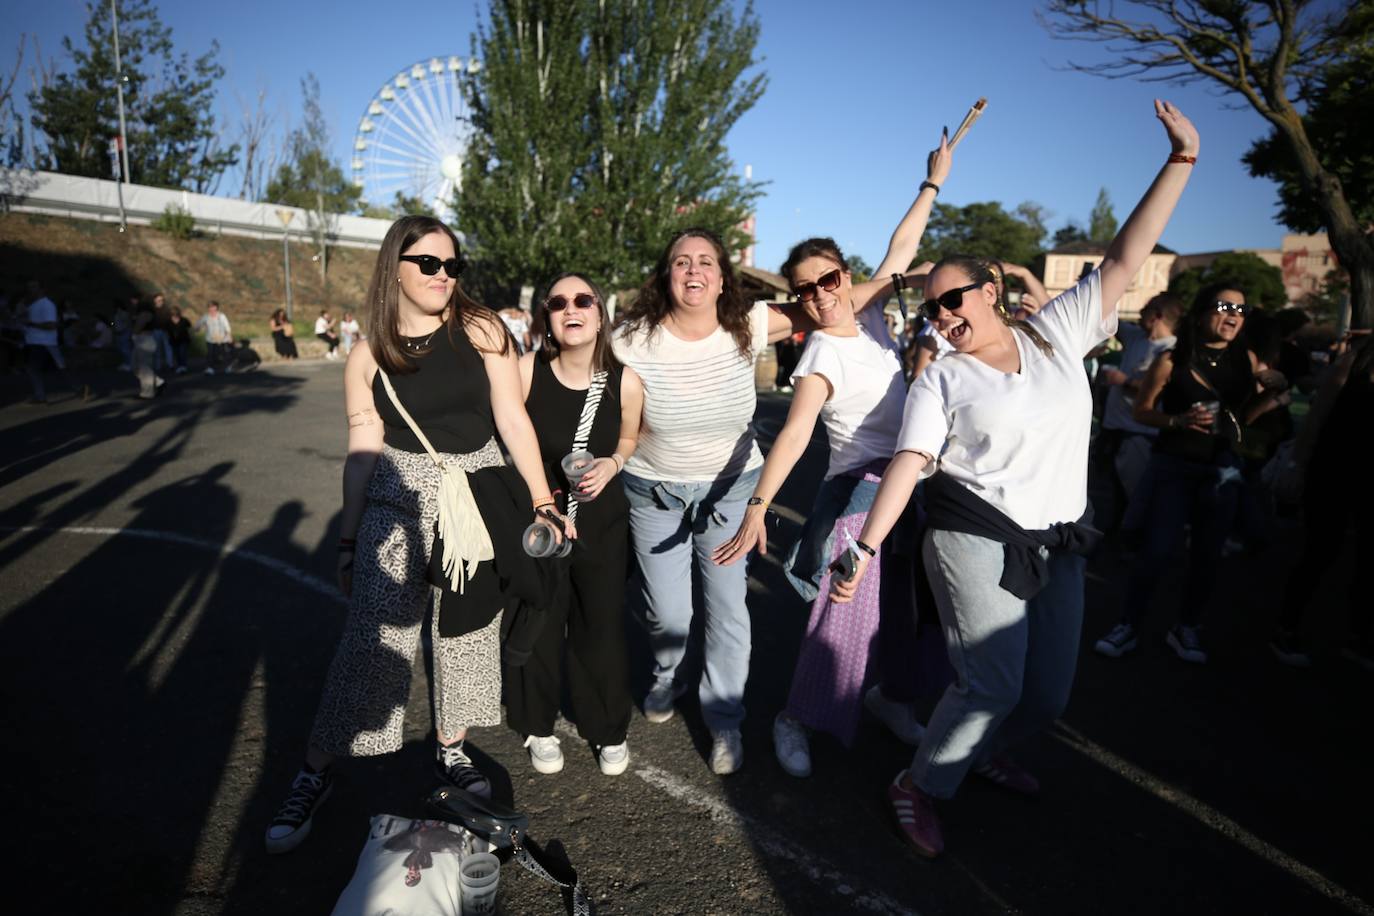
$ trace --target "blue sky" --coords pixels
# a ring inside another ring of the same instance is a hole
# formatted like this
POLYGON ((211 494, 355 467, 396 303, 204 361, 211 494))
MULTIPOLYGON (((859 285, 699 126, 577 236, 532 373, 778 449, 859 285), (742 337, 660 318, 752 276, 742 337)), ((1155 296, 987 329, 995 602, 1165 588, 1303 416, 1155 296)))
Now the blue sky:
MULTIPOLYGON (((1063 70, 1067 59, 1089 60, 1103 52, 1096 46, 1052 41, 1034 19, 1032 0, 824 2, 820 0, 760 0, 755 7, 763 26, 758 53, 770 83, 760 102, 737 124, 728 141, 734 162, 768 184, 757 211, 757 264, 775 270, 791 244, 809 235, 826 233, 873 264, 882 258, 888 236, 924 176, 924 160, 944 124, 954 127, 977 96, 989 98, 988 111, 961 146, 942 200, 951 203, 1036 201, 1051 210, 1051 229, 1073 219, 1084 225, 1100 187, 1106 188, 1123 220, 1169 152, 1167 140, 1152 113, 1151 98, 1162 94, 1180 106, 1202 131, 1202 154, 1193 180, 1162 241, 1182 252, 1278 246, 1284 229, 1274 222, 1274 185, 1249 177, 1239 157, 1267 128, 1258 115, 1202 84, 1183 87, 1105 80, 1063 70)), ((416 7, 341 0, 329 3, 241 0, 233 6, 165 0, 159 8, 179 48, 198 54, 217 38, 227 75, 218 102, 222 115, 236 122, 238 107, 264 88, 281 121, 295 118, 300 76, 315 71, 341 160, 347 158, 357 120, 378 88, 406 65, 435 56, 469 55, 469 39, 485 7, 474 0, 416 7)), ((68 65, 60 44, 63 34, 79 38, 87 13, 82 0, 4 1, 1 65, 8 74, 18 33, 33 33, 60 70, 68 65)), ((219 193, 238 193, 231 177, 219 193)))

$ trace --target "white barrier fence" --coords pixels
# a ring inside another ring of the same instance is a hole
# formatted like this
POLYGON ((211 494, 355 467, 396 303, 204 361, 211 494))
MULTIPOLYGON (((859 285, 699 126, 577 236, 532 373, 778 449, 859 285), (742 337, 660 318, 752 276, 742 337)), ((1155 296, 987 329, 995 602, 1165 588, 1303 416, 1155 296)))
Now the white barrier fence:
MULTIPOLYGON (((191 214, 200 232, 280 240, 285 230, 298 239, 309 236, 311 215, 304 209, 131 184, 122 186, 124 213, 129 224, 152 225, 171 205, 191 214), (291 215, 284 228, 282 213, 291 215)), ((0 169, 0 206, 7 210, 117 223, 119 219, 119 187, 114 181, 39 171, 0 169)), ((378 249, 391 220, 332 214, 328 218, 330 243, 350 247, 378 249)))

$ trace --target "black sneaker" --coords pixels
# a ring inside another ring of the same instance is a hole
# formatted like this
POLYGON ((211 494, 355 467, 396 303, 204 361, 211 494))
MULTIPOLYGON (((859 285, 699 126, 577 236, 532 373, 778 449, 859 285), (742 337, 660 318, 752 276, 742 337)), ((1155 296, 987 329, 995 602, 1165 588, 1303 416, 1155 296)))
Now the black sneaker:
POLYGON ((491 798, 491 783, 474 764, 464 749, 464 742, 460 741, 449 746, 438 745, 435 767, 439 776, 458 788, 485 798, 491 798))
POLYGON ((1180 659, 1191 663, 1202 664, 1207 663, 1208 657, 1201 640, 1200 627, 1178 624, 1169 630, 1166 639, 1167 644, 1173 649, 1180 659))
POLYGON ((309 835, 313 816, 331 793, 333 781, 331 771, 327 768, 317 773, 301 770, 294 779, 291 792, 278 810, 266 833, 266 851, 270 854, 286 853, 297 847, 309 835))
POLYGON ((1286 665, 1305 668, 1311 665, 1310 657, 1305 652, 1295 631, 1280 628, 1275 631, 1269 643, 1271 650, 1280 662, 1286 665))
POLYGON ((1114 626, 1111 631, 1095 643, 1094 649, 1097 653, 1113 658, 1119 658, 1137 648, 1138 642, 1136 631, 1130 623, 1120 622, 1114 626))

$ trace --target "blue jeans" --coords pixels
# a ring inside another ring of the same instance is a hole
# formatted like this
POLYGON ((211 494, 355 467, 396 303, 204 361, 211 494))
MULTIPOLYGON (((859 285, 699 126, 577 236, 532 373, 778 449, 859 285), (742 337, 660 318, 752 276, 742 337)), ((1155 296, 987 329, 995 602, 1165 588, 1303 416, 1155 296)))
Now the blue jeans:
POLYGON ((969 769, 1046 727, 1061 714, 1067 703, 1075 673, 1083 613, 1085 558, 1058 550, 1049 554, 1050 582, 1030 601, 1022 600, 999 586, 1004 564, 1002 543, 973 535, 932 529, 924 541, 924 559, 956 678, 939 700, 911 766, 911 779, 920 790, 936 798, 952 798, 969 769))
POLYGON ((702 582, 705 618, 704 670, 698 691, 703 717, 711 731, 738 729, 745 715, 743 697, 748 674, 751 644, 750 620, 746 604, 747 563, 719 567, 711 561, 711 552, 735 535, 760 473, 758 469, 711 482, 695 483, 648 480, 624 473, 623 483, 630 506, 630 526, 633 547, 638 562, 637 589, 632 589, 633 608, 647 629, 654 658, 653 676, 657 682, 672 681, 685 653, 693 612, 693 561, 702 582))
POLYGON ((1178 621, 1191 627, 1200 624, 1203 610, 1213 590, 1224 542, 1231 530, 1241 485, 1238 459, 1225 455, 1215 464, 1206 464, 1155 452, 1147 473, 1151 487, 1145 518, 1144 542, 1130 575, 1125 604, 1124 620, 1138 627, 1149 608, 1158 581, 1172 561, 1186 523, 1191 525, 1185 590, 1178 621))

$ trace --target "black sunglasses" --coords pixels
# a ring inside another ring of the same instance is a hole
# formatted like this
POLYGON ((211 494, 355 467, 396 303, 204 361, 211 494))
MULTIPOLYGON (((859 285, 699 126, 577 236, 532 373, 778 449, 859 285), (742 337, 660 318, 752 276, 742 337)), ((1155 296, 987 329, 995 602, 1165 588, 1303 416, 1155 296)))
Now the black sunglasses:
POLYGON ((933 320, 937 317, 940 306, 952 311, 961 307, 963 303, 963 298, 966 293, 981 287, 983 283, 972 283, 965 286, 948 290, 935 298, 924 301, 921 305, 920 313, 929 320, 933 320))
POLYGON ((415 263, 423 275, 428 276, 436 275, 442 266, 448 277, 455 279, 459 277, 465 267, 464 261, 459 257, 444 259, 431 255, 400 255, 399 260, 415 263))
POLYGON ((557 312, 562 311, 571 305, 582 310, 589 310, 597 307, 598 299, 589 293, 580 293, 569 298, 562 295, 550 296, 545 302, 546 309, 551 312, 557 312))
POLYGON ((1229 313, 1233 313, 1245 317, 1250 312, 1250 307, 1248 304, 1231 302, 1223 300, 1217 300, 1214 304, 1215 311, 1220 314, 1229 313))
POLYGON ((818 277, 816 281, 799 284, 793 288, 793 292, 800 302, 808 302, 814 300, 818 294, 818 289, 833 293, 840 285, 842 277, 841 269, 836 268, 818 277))

